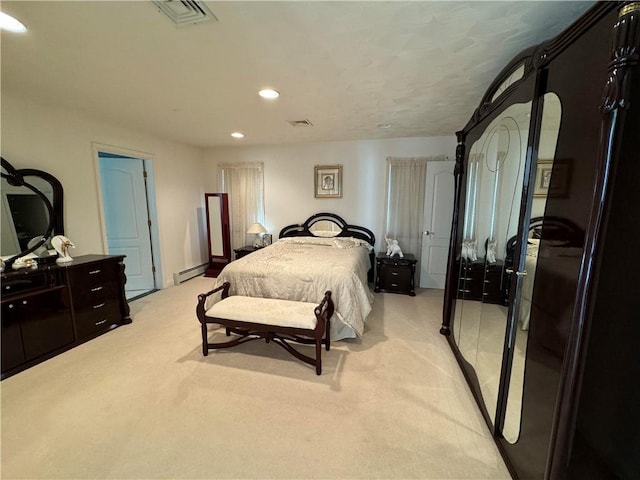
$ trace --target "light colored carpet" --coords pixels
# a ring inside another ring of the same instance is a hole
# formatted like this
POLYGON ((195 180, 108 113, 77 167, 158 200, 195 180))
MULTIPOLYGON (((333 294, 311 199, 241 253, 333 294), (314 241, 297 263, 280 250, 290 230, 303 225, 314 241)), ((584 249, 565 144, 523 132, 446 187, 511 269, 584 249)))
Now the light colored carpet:
POLYGON ((506 479, 510 478, 444 337, 438 333, 441 316, 442 291, 420 289, 416 297, 377 293, 363 341, 335 341, 330 352, 323 351, 323 374, 317 377, 313 368, 295 359, 278 346, 258 341, 201 356, 200 329, 195 315, 196 295, 208 290, 214 280, 200 277, 131 302, 133 324, 117 329, 0 383, 2 402, 2 478, 76 478, 149 479, 156 478, 347 479, 351 478, 446 479, 506 479))

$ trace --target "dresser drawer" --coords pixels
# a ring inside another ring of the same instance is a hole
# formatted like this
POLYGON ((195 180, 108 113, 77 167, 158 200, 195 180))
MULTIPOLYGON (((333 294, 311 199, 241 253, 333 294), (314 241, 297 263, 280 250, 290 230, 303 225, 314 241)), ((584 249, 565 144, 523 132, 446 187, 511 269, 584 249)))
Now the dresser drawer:
POLYGON ((98 284, 87 284, 74 288, 73 293, 74 305, 76 309, 80 309, 97 305, 109 300, 118 299, 120 292, 120 284, 115 281, 108 281, 98 284))
POLYGON ((122 319, 118 302, 112 301, 108 301, 89 307, 87 307, 77 310, 75 316, 76 330, 79 340, 82 340, 93 337, 110 329, 112 326, 120 324, 122 319))
POLYGON ((118 282, 118 265, 114 262, 103 262, 85 265, 70 270, 70 282, 73 290, 85 290, 89 287, 99 286, 111 281, 118 282))
POLYGON ((389 291, 408 291, 411 287, 411 268, 388 267, 386 266, 381 268, 380 273, 380 288, 389 291))
POLYGON ((46 272, 26 272, 29 274, 23 275, 19 275, 20 272, 10 276, 3 276, 2 281, 2 294, 3 298, 7 296, 23 292, 40 288, 46 288, 48 285, 48 276, 46 272))

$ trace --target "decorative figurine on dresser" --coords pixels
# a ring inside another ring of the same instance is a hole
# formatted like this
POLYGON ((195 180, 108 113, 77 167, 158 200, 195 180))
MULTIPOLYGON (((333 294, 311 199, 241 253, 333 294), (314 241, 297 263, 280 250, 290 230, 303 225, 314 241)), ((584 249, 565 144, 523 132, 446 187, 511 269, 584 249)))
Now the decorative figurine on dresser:
POLYGON ((3 379, 22 371, 121 325, 131 323, 129 308, 124 291, 125 277, 123 256, 85 255, 72 258, 68 255, 68 247, 73 246, 63 235, 62 201, 63 192, 61 183, 48 173, 32 169, 16 169, 2 158, 2 234, 1 252, 3 269, 1 279, 2 290, 1 305, 1 375, 3 379))
POLYGON ((417 259, 411 254, 404 254, 402 257, 398 256, 390 256, 383 252, 379 252, 376 258, 376 267, 375 292, 383 292, 405 294, 415 297, 415 285, 414 280, 417 259))

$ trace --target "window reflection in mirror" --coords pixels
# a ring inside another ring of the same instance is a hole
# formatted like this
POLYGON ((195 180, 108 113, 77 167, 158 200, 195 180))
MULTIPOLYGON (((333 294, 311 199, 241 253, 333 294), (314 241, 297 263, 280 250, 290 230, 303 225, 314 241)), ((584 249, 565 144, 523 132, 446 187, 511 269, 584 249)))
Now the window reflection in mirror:
MULTIPOLYGON (((535 281, 536 268, 538 252, 539 233, 542 224, 533 220, 530 224, 529 239, 524 251, 526 276, 522 277, 522 287, 520 297, 520 302, 516 318, 517 325, 511 374, 510 378, 503 434, 504 438, 510 443, 517 443, 520 434, 521 416, 527 342, 530 323, 531 303, 535 281)), ((542 177, 547 171, 551 173, 556 149, 562 111, 560 101, 557 95, 553 93, 548 93, 544 95, 542 119, 539 144, 539 156, 536 163, 543 159, 545 168, 537 168, 533 170, 535 177, 531 214, 532 219, 538 218, 544 215, 551 179, 542 177)))

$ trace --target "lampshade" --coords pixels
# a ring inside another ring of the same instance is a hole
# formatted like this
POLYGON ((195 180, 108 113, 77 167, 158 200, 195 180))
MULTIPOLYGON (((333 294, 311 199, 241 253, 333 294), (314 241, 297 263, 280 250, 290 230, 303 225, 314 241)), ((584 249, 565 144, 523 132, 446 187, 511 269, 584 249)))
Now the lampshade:
POLYGON ((268 233, 264 226, 259 223, 255 223, 247 230, 247 234, 261 234, 268 233))

